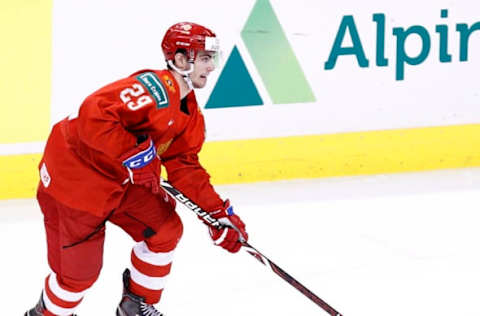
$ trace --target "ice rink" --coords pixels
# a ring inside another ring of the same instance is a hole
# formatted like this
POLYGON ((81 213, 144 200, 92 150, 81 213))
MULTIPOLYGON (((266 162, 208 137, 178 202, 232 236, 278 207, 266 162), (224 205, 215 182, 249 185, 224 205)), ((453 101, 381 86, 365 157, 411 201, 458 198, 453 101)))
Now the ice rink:
MULTIPOLYGON (((223 198, 230 198, 237 212, 245 220, 250 237, 250 243, 345 316, 444 316, 451 315, 480 316, 480 214, 478 208, 480 196, 480 169, 462 169, 408 174, 367 176, 220 186, 216 188, 223 198)), ((176 252, 171 274, 158 309, 168 316, 246 316, 297 316, 328 315, 324 311, 246 253, 230 254, 212 245, 205 228, 189 210, 181 206, 177 209, 184 222, 185 232, 176 252)), ((46 247, 42 217, 35 200, 0 201, 0 235, 2 247, 0 299, 3 303, 0 314, 9 316, 20 315, 37 302, 48 268, 46 261, 46 247)), ((79 316, 113 315, 122 291, 121 274, 128 265, 133 242, 116 226, 108 224, 105 244, 104 267, 98 281, 89 291, 78 309, 79 316)))

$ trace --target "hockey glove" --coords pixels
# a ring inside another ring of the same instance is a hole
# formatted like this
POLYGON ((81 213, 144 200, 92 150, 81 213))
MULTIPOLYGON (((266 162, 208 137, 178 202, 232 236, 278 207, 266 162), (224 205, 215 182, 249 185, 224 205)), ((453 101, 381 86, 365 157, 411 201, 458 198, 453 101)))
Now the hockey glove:
POLYGON ((132 184, 141 185, 151 189, 152 193, 157 194, 163 192, 160 186, 161 161, 156 152, 153 141, 149 138, 137 145, 137 147, 122 155, 121 159, 129 174, 129 180, 132 184))
POLYGON ((238 215, 233 214, 233 208, 230 204, 228 198, 224 203, 224 205, 221 209, 211 212, 210 215, 218 220, 222 224, 222 228, 218 229, 214 227, 209 227, 209 233, 215 245, 218 245, 230 252, 235 253, 239 251, 242 245, 242 242, 246 242, 248 239, 248 235, 245 229, 245 225, 238 215))

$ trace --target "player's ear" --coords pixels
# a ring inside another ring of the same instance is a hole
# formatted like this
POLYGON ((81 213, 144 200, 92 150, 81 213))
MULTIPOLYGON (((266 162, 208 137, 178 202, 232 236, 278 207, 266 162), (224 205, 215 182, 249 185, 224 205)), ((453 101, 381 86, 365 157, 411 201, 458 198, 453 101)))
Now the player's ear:
POLYGON ((174 62, 175 66, 182 70, 187 70, 189 67, 186 55, 185 54, 181 52, 177 52, 174 57, 174 62))

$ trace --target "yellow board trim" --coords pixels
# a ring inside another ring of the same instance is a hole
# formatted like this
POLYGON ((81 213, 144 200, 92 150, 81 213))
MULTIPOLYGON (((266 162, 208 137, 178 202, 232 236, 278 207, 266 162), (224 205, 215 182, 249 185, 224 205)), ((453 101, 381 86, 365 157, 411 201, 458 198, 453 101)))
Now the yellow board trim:
POLYGON ((403 129, 292 137, 207 143, 201 155, 201 160, 206 169, 211 172, 213 183, 221 184, 303 178, 313 178, 391 173, 480 166, 480 124, 438 127, 403 129))
POLYGON ((0 156, 0 199, 6 199, 31 198, 35 196, 35 191, 38 184, 39 178, 37 166, 41 158, 41 154, 27 154, 23 155, 0 156))
POLYGON ((52 12, 53 0, 31 1, 2 1, 0 13, 0 40, 1 44, 0 57, 0 67, 1 71, 0 84, 1 105, 0 110, 0 144, 9 144, 21 142, 33 142, 45 140, 48 135, 50 124, 50 103, 52 51, 52 12))
MULTIPOLYGON (((361 132, 338 134, 228 141, 212 142, 206 143, 200 157, 202 164, 211 175, 213 184, 222 184, 304 178, 316 178, 390 173, 473 167, 480 167, 480 124, 361 132)), ((0 156, 0 199, 29 198, 34 196, 38 178, 37 166, 40 159, 39 153, 31 155, 0 156)))

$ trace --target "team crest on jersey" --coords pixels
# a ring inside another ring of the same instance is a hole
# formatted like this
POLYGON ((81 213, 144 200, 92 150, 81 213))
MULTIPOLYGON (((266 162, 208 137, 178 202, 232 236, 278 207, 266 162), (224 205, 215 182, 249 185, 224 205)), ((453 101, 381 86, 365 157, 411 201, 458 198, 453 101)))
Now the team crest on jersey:
POLYGON ((176 91, 176 90, 172 81, 168 75, 164 75, 163 78, 164 80, 167 84, 168 88, 170 92, 175 93, 176 91))
POLYGON ((169 103, 168 95, 166 89, 164 85, 155 73, 151 72, 146 72, 137 76, 136 79, 142 83, 147 89, 154 98, 158 109, 168 107, 169 103))

